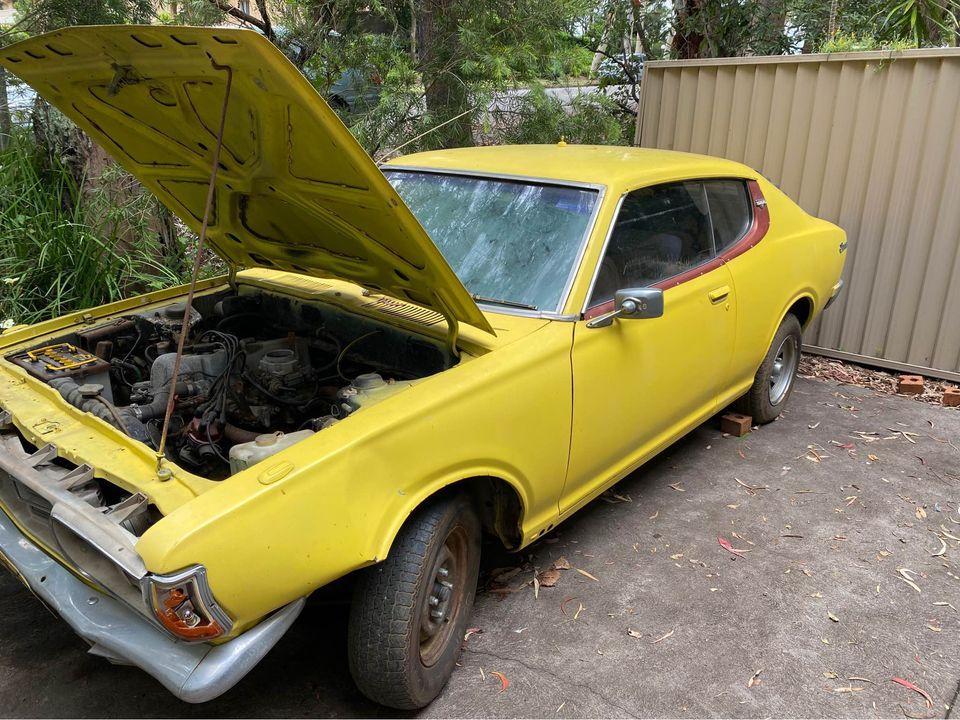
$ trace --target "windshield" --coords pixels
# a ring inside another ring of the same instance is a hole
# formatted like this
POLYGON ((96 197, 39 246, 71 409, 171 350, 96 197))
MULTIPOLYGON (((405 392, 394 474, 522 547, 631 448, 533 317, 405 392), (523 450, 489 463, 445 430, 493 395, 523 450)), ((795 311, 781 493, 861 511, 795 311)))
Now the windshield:
POLYGON ((430 236, 461 281, 477 301, 556 312, 586 233, 599 193, 591 189, 425 172, 397 171, 386 169, 384 173, 430 236))

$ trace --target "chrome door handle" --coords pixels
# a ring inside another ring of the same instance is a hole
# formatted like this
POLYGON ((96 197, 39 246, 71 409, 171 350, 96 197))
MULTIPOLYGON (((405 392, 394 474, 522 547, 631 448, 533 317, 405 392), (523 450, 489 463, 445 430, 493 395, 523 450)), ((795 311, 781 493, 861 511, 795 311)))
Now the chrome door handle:
POLYGON ((730 287, 725 285, 709 292, 708 295, 710 302, 716 304, 728 298, 730 291, 730 287))

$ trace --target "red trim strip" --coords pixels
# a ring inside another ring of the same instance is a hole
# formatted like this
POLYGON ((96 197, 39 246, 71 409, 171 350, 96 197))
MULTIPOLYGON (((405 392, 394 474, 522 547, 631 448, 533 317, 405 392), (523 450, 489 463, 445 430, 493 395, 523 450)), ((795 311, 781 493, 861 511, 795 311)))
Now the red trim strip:
MULTIPOLYGON (((667 290, 712 271, 757 245, 768 232, 770 224, 769 210, 759 185, 755 180, 747 180, 747 186, 752 205, 753 215, 751 226, 742 238, 717 256, 702 264, 652 285, 652 288, 667 290)), ((585 310, 582 319, 587 320, 614 310, 614 301, 610 300, 585 310)))

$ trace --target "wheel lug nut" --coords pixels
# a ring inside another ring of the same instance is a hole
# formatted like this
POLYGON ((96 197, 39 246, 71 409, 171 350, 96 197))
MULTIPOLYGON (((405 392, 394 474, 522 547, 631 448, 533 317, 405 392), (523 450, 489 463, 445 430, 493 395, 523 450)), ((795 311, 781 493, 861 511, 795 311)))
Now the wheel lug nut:
POLYGON ((439 572, 437 573, 439 577, 446 578, 449 574, 449 572, 447 568, 441 568, 437 571, 439 572))
POLYGON ((439 599, 435 596, 431 595, 429 598, 428 602, 431 606, 435 606, 434 607, 439 605, 439 599))

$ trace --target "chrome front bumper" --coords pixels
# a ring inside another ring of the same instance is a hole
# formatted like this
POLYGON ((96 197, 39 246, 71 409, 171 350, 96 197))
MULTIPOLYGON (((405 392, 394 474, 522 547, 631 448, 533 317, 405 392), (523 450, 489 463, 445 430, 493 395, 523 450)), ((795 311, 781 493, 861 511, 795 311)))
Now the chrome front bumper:
POLYGON ((305 602, 302 598, 282 608, 254 628, 221 645, 189 644, 177 641, 121 601, 91 588, 33 543, 19 530, 6 513, 0 511, 0 557, 30 589, 69 624, 79 636, 91 644, 90 652, 116 663, 137 666, 154 677, 178 698, 193 704, 208 701, 227 691, 247 674, 281 638, 301 612, 305 602))

